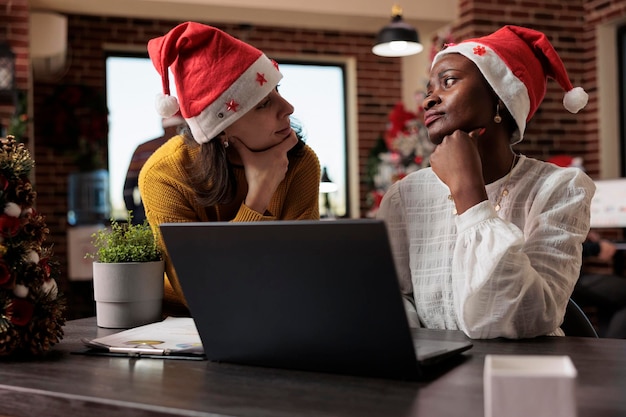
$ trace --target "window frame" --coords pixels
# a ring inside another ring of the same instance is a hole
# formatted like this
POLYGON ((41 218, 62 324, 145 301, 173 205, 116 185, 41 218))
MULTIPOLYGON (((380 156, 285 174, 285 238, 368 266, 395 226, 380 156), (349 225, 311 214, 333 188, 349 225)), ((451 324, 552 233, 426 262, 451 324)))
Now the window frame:
MULTIPOLYGON (((341 68, 343 76, 344 139, 344 156, 343 160, 345 184, 343 200, 345 204, 345 213, 341 211, 341 217, 360 218, 359 195, 358 162, 358 148, 356 116, 356 60, 352 57, 331 57, 316 55, 301 55, 297 56, 279 55, 271 57, 280 64, 326 66, 333 66, 341 68)), ((109 45, 105 50, 105 72, 108 72, 108 58, 134 58, 149 59, 148 55, 144 50, 125 47, 118 47, 109 45)), ((108 171, 122 169, 117 166, 113 167, 114 160, 109 152, 108 165, 108 171)), ((109 105, 109 95, 108 74, 106 74, 106 89, 107 105, 109 105)), ((114 208, 112 200, 112 212, 115 217, 119 217, 119 208, 114 208)), ((109 198, 111 199, 116 189, 115 185, 110 187, 111 191, 109 198)), ((110 150, 111 130, 109 128, 108 149, 110 150)), ((145 140, 151 139, 150 134, 146 134, 145 140)), ((322 196, 320 196, 320 208, 323 203, 322 196)), ((124 179, 128 165, 124 169, 124 179)), ((322 166, 324 166, 324 161, 319 161, 322 166)), ((123 183, 121 188, 123 192, 123 183)))

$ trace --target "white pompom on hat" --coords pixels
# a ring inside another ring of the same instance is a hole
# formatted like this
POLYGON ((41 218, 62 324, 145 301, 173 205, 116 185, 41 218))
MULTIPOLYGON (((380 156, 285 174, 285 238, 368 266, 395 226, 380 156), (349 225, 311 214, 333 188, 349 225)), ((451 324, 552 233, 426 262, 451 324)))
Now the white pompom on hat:
POLYGON ((164 118, 174 116, 178 111, 186 121, 195 140, 199 143, 207 143, 259 103, 276 87, 282 76, 276 63, 254 47, 233 37, 217 28, 194 22, 185 22, 175 27, 163 36, 148 41, 148 53, 156 69, 161 76, 163 92, 158 94, 156 102, 157 112, 164 118), (173 73, 178 99, 170 94, 168 69, 173 73))
POLYGON ((581 87, 574 88, 561 59, 545 35, 539 31, 517 26, 507 25, 489 35, 452 44, 438 53, 433 60, 433 66, 444 54, 459 53, 474 62, 492 88, 505 105, 515 120, 519 130, 511 140, 513 144, 522 140, 527 122, 532 118, 545 96, 548 77, 553 78, 566 92, 562 103, 570 113, 576 113, 587 105, 588 95, 581 87))

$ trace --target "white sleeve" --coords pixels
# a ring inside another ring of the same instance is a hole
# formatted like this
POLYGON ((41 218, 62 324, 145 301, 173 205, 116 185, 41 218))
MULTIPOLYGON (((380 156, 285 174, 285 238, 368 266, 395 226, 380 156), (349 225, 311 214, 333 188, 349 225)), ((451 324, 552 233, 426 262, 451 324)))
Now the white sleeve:
POLYGON ((573 175, 569 173, 555 173, 536 190, 536 195, 527 199, 523 210, 527 212, 523 231, 514 224, 499 218, 492 205, 487 201, 480 203, 456 218, 458 234, 453 261, 453 286, 455 308, 460 327, 470 338, 487 338, 498 337, 521 338, 550 334, 558 330, 563 318, 568 299, 578 278, 582 260, 582 244, 589 230, 590 203, 595 187, 591 179, 582 173, 573 175))

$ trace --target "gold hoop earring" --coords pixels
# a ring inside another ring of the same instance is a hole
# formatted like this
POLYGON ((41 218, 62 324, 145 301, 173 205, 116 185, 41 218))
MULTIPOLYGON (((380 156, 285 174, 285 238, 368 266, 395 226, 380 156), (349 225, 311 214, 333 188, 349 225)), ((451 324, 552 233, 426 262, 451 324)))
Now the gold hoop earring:
POLYGON ((499 103, 497 103, 496 109, 496 113, 493 119, 493 121, 497 124, 501 123, 502 119, 500 115, 499 114, 499 103))

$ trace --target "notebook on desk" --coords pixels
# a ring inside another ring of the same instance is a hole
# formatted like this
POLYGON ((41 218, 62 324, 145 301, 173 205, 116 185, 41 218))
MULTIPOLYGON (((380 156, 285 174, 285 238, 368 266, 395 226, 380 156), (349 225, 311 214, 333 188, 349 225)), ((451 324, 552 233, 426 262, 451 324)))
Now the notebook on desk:
POLYGON ((457 355, 473 346, 468 342, 448 342, 418 339, 416 351, 404 308, 385 226, 382 221, 369 219, 351 219, 328 221, 285 221, 238 223, 170 223, 161 225, 160 229, 209 360, 270 367, 398 379, 419 379, 425 366, 430 366, 442 359, 457 355))

